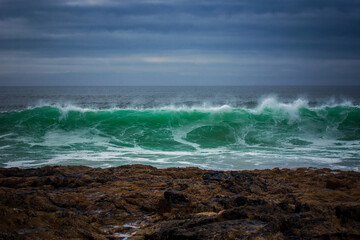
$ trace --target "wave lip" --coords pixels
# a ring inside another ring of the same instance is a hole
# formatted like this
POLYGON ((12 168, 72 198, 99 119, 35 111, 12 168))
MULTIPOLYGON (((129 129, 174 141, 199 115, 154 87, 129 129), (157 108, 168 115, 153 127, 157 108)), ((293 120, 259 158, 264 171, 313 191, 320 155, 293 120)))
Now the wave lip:
POLYGON ((201 104, 160 104, 156 106, 135 105, 130 103, 128 107, 109 107, 105 108, 90 106, 84 106, 68 103, 50 103, 42 102, 36 105, 29 106, 25 109, 21 110, 14 110, 4 111, 1 113, 12 112, 21 112, 27 110, 31 110, 48 107, 51 108, 55 108, 65 114, 68 112, 79 112, 83 113, 90 112, 104 112, 127 111, 162 111, 185 112, 191 112, 195 111, 202 112, 226 112, 240 110, 250 111, 258 114, 270 109, 275 110, 281 110, 293 114, 297 112, 298 110, 303 108, 311 110, 317 110, 326 108, 343 107, 349 107, 360 108, 360 106, 354 104, 350 101, 337 102, 333 99, 331 99, 326 102, 319 103, 314 106, 309 106, 309 100, 305 98, 298 98, 291 102, 282 102, 275 96, 270 96, 266 97, 260 98, 255 107, 251 108, 241 104, 227 104, 229 103, 215 104, 210 102, 206 102, 201 104))
POLYGON ((326 163, 320 159, 335 159, 325 164, 335 165, 345 163, 356 164, 360 158, 358 147, 360 139, 360 108, 350 103, 331 105, 311 106, 306 99, 300 99, 290 102, 282 102, 273 96, 262 99, 255 108, 242 107, 223 104, 219 105, 204 104, 200 105, 171 105, 148 108, 102 108, 81 107, 68 104, 46 104, 19 111, 0 112, 0 163, 23 156, 36 162, 30 164, 45 164, 36 157, 45 155, 44 159, 53 159, 60 155, 66 156, 64 162, 81 161, 73 154, 68 153, 77 151, 93 155, 95 160, 98 153, 108 159, 106 165, 121 159, 127 163, 133 158, 140 159, 139 162, 146 160, 158 164, 154 159, 163 159, 163 164, 174 164, 178 161, 210 166, 209 163, 236 166, 241 161, 249 160, 261 165, 256 158, 269 162, 274 161, 273 156, 282 156, 289 161, 300 161, 298 155, 303 156, 301 161, 326 163))

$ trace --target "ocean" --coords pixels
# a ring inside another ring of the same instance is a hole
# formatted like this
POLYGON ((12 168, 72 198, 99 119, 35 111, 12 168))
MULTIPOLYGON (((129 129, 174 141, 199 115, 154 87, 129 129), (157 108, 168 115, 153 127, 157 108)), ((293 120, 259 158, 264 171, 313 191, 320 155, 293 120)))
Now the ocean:
POLYGON ((249 87, 157 87, 0 87, 0 167, 12 167, 31 168, 49 165, 83 165, 102 168, 130 164, 147 164, 162 168, 192 166, 209 169, 229 170, 310 167, 360 171, 360 87, 249 87))

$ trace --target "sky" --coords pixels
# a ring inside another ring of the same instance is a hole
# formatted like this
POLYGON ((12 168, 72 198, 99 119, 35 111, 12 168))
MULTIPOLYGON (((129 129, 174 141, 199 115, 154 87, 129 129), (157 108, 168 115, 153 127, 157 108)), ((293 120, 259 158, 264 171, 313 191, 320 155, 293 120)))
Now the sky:
POLYGON ((57 85, 360 85, 360 0, 163 0, 0 0, 0 85, 52 86, 57 85))

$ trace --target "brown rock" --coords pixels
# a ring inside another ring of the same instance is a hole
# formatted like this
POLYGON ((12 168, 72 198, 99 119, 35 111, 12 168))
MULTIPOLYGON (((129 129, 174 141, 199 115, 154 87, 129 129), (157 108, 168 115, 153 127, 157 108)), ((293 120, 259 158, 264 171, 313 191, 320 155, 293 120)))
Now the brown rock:
POLYGON ((360 173, 354 172, 333 171, 329 169, 283 169, 244 171, 211 171, 194 168, 178 168, 158 169, 150 166, 138 165, 130 165, 113 168, 97 169, 80 166, 57 166, 34 169, 0 169, 0 239, 173 239, 360 239, 360 173))

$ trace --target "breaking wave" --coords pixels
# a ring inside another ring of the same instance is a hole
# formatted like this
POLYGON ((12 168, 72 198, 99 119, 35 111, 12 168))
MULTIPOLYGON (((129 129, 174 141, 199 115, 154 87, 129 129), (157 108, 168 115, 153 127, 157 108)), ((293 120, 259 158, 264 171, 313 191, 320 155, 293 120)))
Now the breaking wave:
MULTIPOLYGON (((311 107, 305 99, 299 99, 290 103, 282 103, 273 98, 264 98, 255 108, 239 107, 232 107, 228 105, 216 106, 167 106, 155 108, 122 108, 100 109, 84 108, 71 105, 62 106, 58 105, 42 105, 18 111, 8 111, 0 113, 0 147, 3 162, 7 155, 19 158, 26 152, 40 152, 48 158, 76 151, 104 153, 124 153, 120 157, 124 158, 133 156, 141 152, 143 159, 151 159, 154 152, 159 161, 159 154, 170 155, 182 155, 211 154, 214 150, 233 154, 237 154, 247 152, 248 154, 269 152, 284 155, 289 154, 296 158, 298 153, 290 153, 301 148, 319 152, 322 146, 338 146, 339 152, 334 148, 334 154, 339 157, 342 151, 341 146, 347 146, 358 158, 359 153, 353 145, 360 141, 360 108, 350 103, 333 104, 311 107)), ((119 154, 110 156, 109 159, 119 158, 119 154)))

